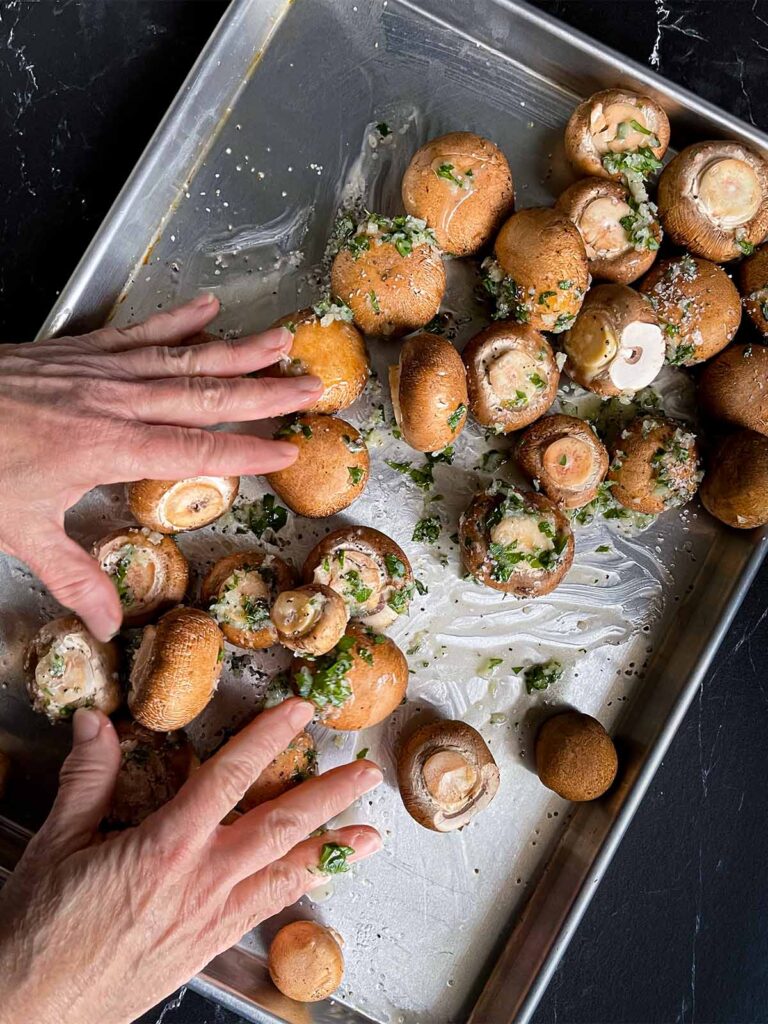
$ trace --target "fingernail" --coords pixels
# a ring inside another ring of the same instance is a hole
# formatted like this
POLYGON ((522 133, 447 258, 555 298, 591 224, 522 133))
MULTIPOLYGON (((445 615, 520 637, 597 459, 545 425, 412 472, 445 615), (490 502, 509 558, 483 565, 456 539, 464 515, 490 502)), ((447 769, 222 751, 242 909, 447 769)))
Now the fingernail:
POLYGON ((302 376, 293 378, 294 384, 294 389, 300 393, 307 394, 314 394, 323 388, 322 380, 314 376, 302 376))
POLYGON ((288 712, 288 719, 291 725, 299 729, 306 725, 312 718, 316 710, 314 704, 308 701, 300 700, 291 700, 288 712))
POLYGON ((373 765, 369 765, 362 768, 358 775, 358 779, 365 788, 365 792, 376 787, 382 783, 383 779, 383 774, 377 766, 373 765))
POLYGON ((194 308, 202 308, 212 304, 216 299, 213 293, 203 293, 190 301, 189 305, 194 308))
POLYGON ((298 447, 290 442, 282 441, 273 441, 272 444, 274 455, 283 456, 286 461, 286 465, 292 464, 298 457, 299 452, 298 447))
POLYGON ((293 343, 293 333, 285 327, 277 328, 266 333, 270 336, 266 347, 277 350, 289 350, 293 343))
POLYGON ((75 712, 73 718, 73 744, 76 745, 88 742, 96 737, 101 727, 101 721, 99 716, 91 710, 86 708, 78 708, 75 712))
POLYGON ((374 831, 370 830, 366 830, 353 837, 349 842, 357 857, 365 857, 379 851, 382 847, 382 839, 380 835, 374 831))

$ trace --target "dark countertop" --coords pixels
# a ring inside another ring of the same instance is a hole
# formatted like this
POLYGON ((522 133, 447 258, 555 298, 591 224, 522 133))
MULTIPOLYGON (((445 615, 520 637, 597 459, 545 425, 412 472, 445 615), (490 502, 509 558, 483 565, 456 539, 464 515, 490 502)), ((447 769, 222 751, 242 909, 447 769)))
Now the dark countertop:
MULTIPOLYGON (((768 1018, 768 895, 764 867, 768 854, 765 738, 768 710, 768 565, 756 581, 553 981, 535 1016, 536 1022, 758 1022, 768 1018)), ((4 143, 0 150, 0 219, 4 252, 0 261, 0 339, 30 338, 49 309, 226 5, 218 0, 51 0, 42 4, 13 1, 0 6, 0 115, 4 143)), ((768 126, 768 0, 548 1, 537 5, 644 63, 652 60, 661 73, 756 125, 768 126)), ((234 1024, 239 1018, 188 992, 141 1018, 153 1024, 234 1024)))

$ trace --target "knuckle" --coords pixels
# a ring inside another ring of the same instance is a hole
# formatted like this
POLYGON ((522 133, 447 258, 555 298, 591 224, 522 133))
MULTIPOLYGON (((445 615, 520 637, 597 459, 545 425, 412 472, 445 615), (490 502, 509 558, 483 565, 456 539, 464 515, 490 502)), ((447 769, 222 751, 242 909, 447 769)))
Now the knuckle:
POLYGON ((291 904, 303 893, 307 886, 308 877, 306 869, 286 860, 281 860, 273 864, 268 875, 267 884, 266 902, 271 907, 282 908, 291 904))
POLYGON ((207 376, 189 379, 188 384, 191 394, 192 401, 198 410, 204 413, 222 414, 227 410, 229 403, 230 388, 228 382, 219 378, 207 376))
POLYGON ((269 837, 270 844, 276 851, 286 851, 306 836, 309 830, 306 823, 301 816, 294 811, 280 806, 279 802, 264 813, 264 835, 269 837))
POLYGON ((259 774, 251 762, 244 760, 229 760, 224 769, 226 773, 224 787, 228 800, 231 800, 233 806, 237 803, 259 774))
POLYGON ((157 357, 161 370, 170 376, 191 375, 197 372, 199 361, 199 357, 194 347, 172 346, 157 348, 157 357))

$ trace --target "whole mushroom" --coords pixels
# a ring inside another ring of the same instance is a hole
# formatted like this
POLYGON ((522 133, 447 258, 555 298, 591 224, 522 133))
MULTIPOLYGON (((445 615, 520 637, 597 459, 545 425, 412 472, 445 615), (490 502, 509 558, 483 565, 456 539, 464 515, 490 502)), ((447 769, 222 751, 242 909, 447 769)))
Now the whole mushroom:
POLYGON ((293 585, 294 571, 282 559, 259 550, 246 550, 231 554, 217 561, 203 580, 201 595, 203 602, 229 642, 246 649, 262 649, 278 643, 278 634, 270 614, 279 593, 293 585))
POLYGON ((452 344, 437 335, 422 333, 409 338, 403 343, 397 364, 389 367, 390 388, 396 422, 406 443, 417 451, 433 452, 443 448, 455 440, 464 428, 467 410, 467 385, 465 369, 461 357, 452 344))
POLYGON ((702 410, 709 416, 768 436, 768 348, 758 344, 735 344, 724 350, 704 368, 698 384, 698 396, 702 410))
POLYGON ((539 730, 535 744, 536 769, 542 783, 563 798, 575 802, 591 801, 601 796, 613 785, 618 769, 618 757, 613 741, 599 722, 590 716, 574 711, 564 711, 546 720, 539 730))
POLYGON ((273 982, 280 992, 292 999, 301 1002, 316 1002, 327 998, 340 986, 343 977, 344 963, 340 937, 332 930, 315 921, 294 921, 280 929, 272 941, 268 955, 268 969, 273 982))
POLYGON ((142 625, 158 614, 178 604, 184 599, 189 581, 189 565, 171 536, 158 534, 146 529, 129 528, 114 530, 93 545, 93 554, 103 571, 114 580, 122 604, 124 624, 128 626, 142 625))
POLYGON ((323 584, 311 583, 301 587, 282 591, 276 598, 270 612, 270 616, 280 644, 297 653, 319 656, 326 653, 335 646, 344 634, 349 617, 348 609, 343 598, 334 590, 323 584))
POLYGON ((748 430, 743 430, 727 436, 720 443, 709 460, 700 493, 702 504, 712 515, 729 526, 740 529, 750 529, 768 525, 768 437, 748 430))
POLYGON ((742 261, 739 267, 739 287, 742 298, 744 309, 763 338, 768 338, 768 245, 763 245, 751 255, 742 261))
POLYGON ((179 480, 142 480, 128 484, 127 491, 128 503, 132 514, 141 526, 160 533, 169 534, 202 528, 219 518, 230 509, 238 493, 239 477, 207 477, 201 476, 179 480))
POLYGON ((611 494, 622 506, 636 512, 654 515, 685 504, 695 496, 702 478, 701 457, 696 436, 680 423, 660 416, 648 414, 639 416, 625 428, 615 443, 608 478, 612 482, 611 494))
POLYGON ((609 461, 608 452, 588 422, 575 417, 556 414, 544 417, 527 428, 518 441, 516 456, 520 466, 538 485, 547 497, 566 508, 581 508, 595 498, 608 470, 609 461))

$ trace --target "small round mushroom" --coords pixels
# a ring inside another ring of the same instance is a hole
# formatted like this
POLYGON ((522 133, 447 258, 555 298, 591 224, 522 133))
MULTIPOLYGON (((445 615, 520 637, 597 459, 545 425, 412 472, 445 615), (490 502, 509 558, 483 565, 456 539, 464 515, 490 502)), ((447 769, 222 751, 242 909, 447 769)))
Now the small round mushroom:
POLYGON ((357 623, 352 623, 334 649, 325 655, 313 660, 296 660, 293 667, 293 681, 299 695, 316 703, 320 722, 329 728, 342 731, 356 731, 379 723, 391 714, 404 698, 408 681, 408 664, 402 652, 392 640, 357 623))
POLYGON ((355 326, 329 313, 319 314, 311 307, 281 318, 274 326, 284 326, 291 330, 293 337, 290 353, 278 362, 264 371, 265 376, 289 376, 314 375, 320 379, 324 387, 321 397, 307 410, 315 413, 334 414, 351 406, 362 395, 370 373, 368 356, 363 338, 355 326))
POLYGON ((264 769, 256 781, 249 787, 239 804, 241 811, 246 812, 268 801, 276 798, 317 773, 317 752, 313 738, 308 732, 302 732, 264 769))
POLYGON ((293 443, 299 450, 298 458, 290 467, 266 475, 271 487, 294 513, 311 518, 328 517, 345 509, 357 499, 366 487, 369 473, 369 454, 361 434, 346 421, 331 416, 304 414, 277 433, 280 437, 293 443))
POLYGON ((78 707, 95 707, 109 716, 121 705, 122 696, 118 678, 118 656, 115 644, 98 641, 77 617, 71 615, 55 619, 41 627, 30 643, 25 658, 28 692, 34 710, 45 714, 51 722, 69 719, 78 707))
POLYGON ((157 614, 179 604, 184 598, 189 580, 189 567, 186 559, 170 536, 154 533, 148 529, 130 528, 115 530, 94 544, 93 553, 101 568, 115 583, 123 609, 124 625, 129 626, 143 625, 157 614))
POLYGON ((461 357, 452 344, 437 335, 423 333, 408 338, 402 346, 398 364, 389 367, 389 380, 395 418, 406 443, 418 451, 434 452, 453 442, 465 425, 468 400, 466 374, 461 357))
POLYGON ((624 507, 637 512, 654 515, 685 504, 695 496, 702 478, 700 452, 695 435, 677 422, 652 415, 636 417, 615 442, 608 478, 612 483, 612 495, 624 507))
POLYGON ((506 487, 476 493, 460 520, 459 534, 462 559, 466 570, 478 581, 492 588, 522 597, 542 596, 554 590, 566 574, 573 560, 574 542, 570 523, 562 511, 543 494, 506 487))
POLYGON ((594 279, 620 284, 629 284, 636 280, 651 267, 657 255, 662 236, 661 228, 655 213, 655 207, 647 201, 638 203, 623 184, 600 177, 589 177, 576 182, 565 190, 555 204, 576 226, 584 242, 589 263, 589 272, 594 279))
POLYGON ((371 214, 352 228, 335 257, 331 269, 331 289, 352 311, 356 323, 365 334, 395 337, 423 328, 438 312, 446 286, 445 268, 433 234, 423 221, 409 216, 392 218, 371 214))
POLYGON ((666 167, 660 177, 657 198, 660 216, 665 231, 673 242, 694 254, 716 262, 728 261, 750 253, 754 246, 762 242, 768 232, 768 165, 762 156, 743 144, 735 141, 708 141, 691 145, 680 152, 666 167))
POLYGON ((190 775, 198 767, 199 762, 194 750, 183 732, 158 732, 147 729, 135 722, 126 720, 115 723, 121 751, 121 762, 106 823, 110 828, 124 828, 138 825, 147 817, 168 802, 179 790, 190 775))
POLYGON ((633 394, 652 383, 663 367, 665 355, 665 339, 649 301, 628 286, 604 284, 590 289, 581 311, 564 339, 563 345, 567 358, 564 369, 572 379, 582 386, 604 397, 633 394))
POLYGON ((298 588, 282 591, 275 600, 270 613, 280 644, 300 654, 317 655, 325 654, 335 646, 344 634, 349 617, 348 609, 344 600, 337 592, 326 585, 312 583, 298 588))
POLYGON ((499 788, 499 770, 489 749, 479 732, 462 721, 437 721, 416 729, 399 750, 397 762, 398 785, 406 810, 423 827, 440 832, 454 831, 463 827, 492 801, 499 788))
POLYGON ((698 395, 702 410, 711 417, 764 434, 768 436, 768 348, 759 344, 742 344, 732 345, 716 357, 704 370, 699 380, 698 395))
MULTIPOLYGON (((577 106, 570 118, 565 133, 565 147, 567 158, 579 174, 619 179, 622 175, 622 162, 614 166, 615 158, 620 155, 642 154, 647 150, 655 160, 661 160, 669 144, 670 128, 668 117, 662 107, 651 98, 621 89, 609 89, 597 92, 577 106)), ((630 171, 635 168, 630 160, 626 165, 630 171)))
POLYGON ((741 319, 741 307, 739 295, 731 280, 722 268, 706 260, 685 255, 677 258, 660 261, 639 284, 639 291, 648 297, 662 328, 666 341, 667 361, 672 364, 690 366, 710 359, 728 345, 736 333, 741 319))
POLYGON ((127 495, 130 511, 141 526, 160 533, 169 534, 202 528, 222 516, 233 504, 239 489, 239 477, 213 477, 202 476, 178 480, 140 480, 127 485, 127 495))
POLYGON ((574 417, 558 414, 542 418, 525 431, 518 442, 516 455, 519 465, 532 479, 537 481, 545 495, 565 508, 581 508, 595 498, 608 470, 609 459, 607 451, 588 422, 574 417))
POLYGON ((168 612, 154 625, 145 626, 130 674, 128 706, 137 722, 149 729, 162 732, 183 728, 203 710, 213 696, 220 674, 223 655, 223 637, 213 618, 201 610, 184 607, 179 607, 168 612))
POLYGON ((490 241, 501 222, 514 209, 514 189, 512 175, 506 157, 494 143, 472 132, 453 132, 427 142, 415 153, 405 173, 402 183, 402 199, 407 213, 424 221, 434 232, 439 246, 445 252, 458 257, 472 255, 490 241))
POLYGON ((258 550, 247 550, 228 555, 216 562, 202 582, 201 597, 228 642, 245 649, 263 649, 278 643, 278 635, 270 614, 278 594, 293 585, 295 575, 287 563, 277 556, 268 555, 258 550))
POLYGON ((343 977, 344 961, 339 938, 336 932, 313 921, 304 920, 293 922, 281 928, 272 941, 268 955, 268 969, 273 982, 280 992, 292 999, 301 1002, 316 1002, 327 998, 340 986, 343 977))
POLYGON ((542 416, 550 407, 555 399, 560 375, 552 349, 542 334, 527 325, 506 321, 491 325, 473 337, 465 347, 463 357, 466 368, 470 408, 474 417, 482 426, 504 433, 519 430, 542 416))
POLYGON ((739 266, 739 287, 742 298, 744 309, 763 338, 768 338, 768 243, 759 248, 750 256, 743 260, 739 266))
POLYGON ((709 513, 729 526, 740 529, 750 529, 768 525, 768 438, 752 431, 742 430, 728 436, 721 441, 708 463, 700 494, 702 503, 709 513))
POLYGON ((351 526, 331 532, 312 549, 303 566, 303 578, 306 583, 315 583, 330 587, 343 597, 351 618, 372 629, 382 630, 393 624, 399 616, 407 611, 414 589, 413 574, 409 560, 398 544, 383 533, 369 527, 351 526))
POLYGON ((552 208, 530 208, 515 213, 504 223, 495 241, 494 256, 483 263, 485 289, 496 301, 496 316, 528 324, 531 328, 559 333, 570 326, 580 308, 589 283, 588 260, 584 243, 577 228, 565 214, 552 208))
POLYGON ((535 748, 536 770, 543 785, 565 799, 576 802, 592 801, 601 796, 613 785, 618 769, 618 757, 613 741, 600 723, 591 716, 574 711, 564 711, 546 720, 537 733, 535 748))

